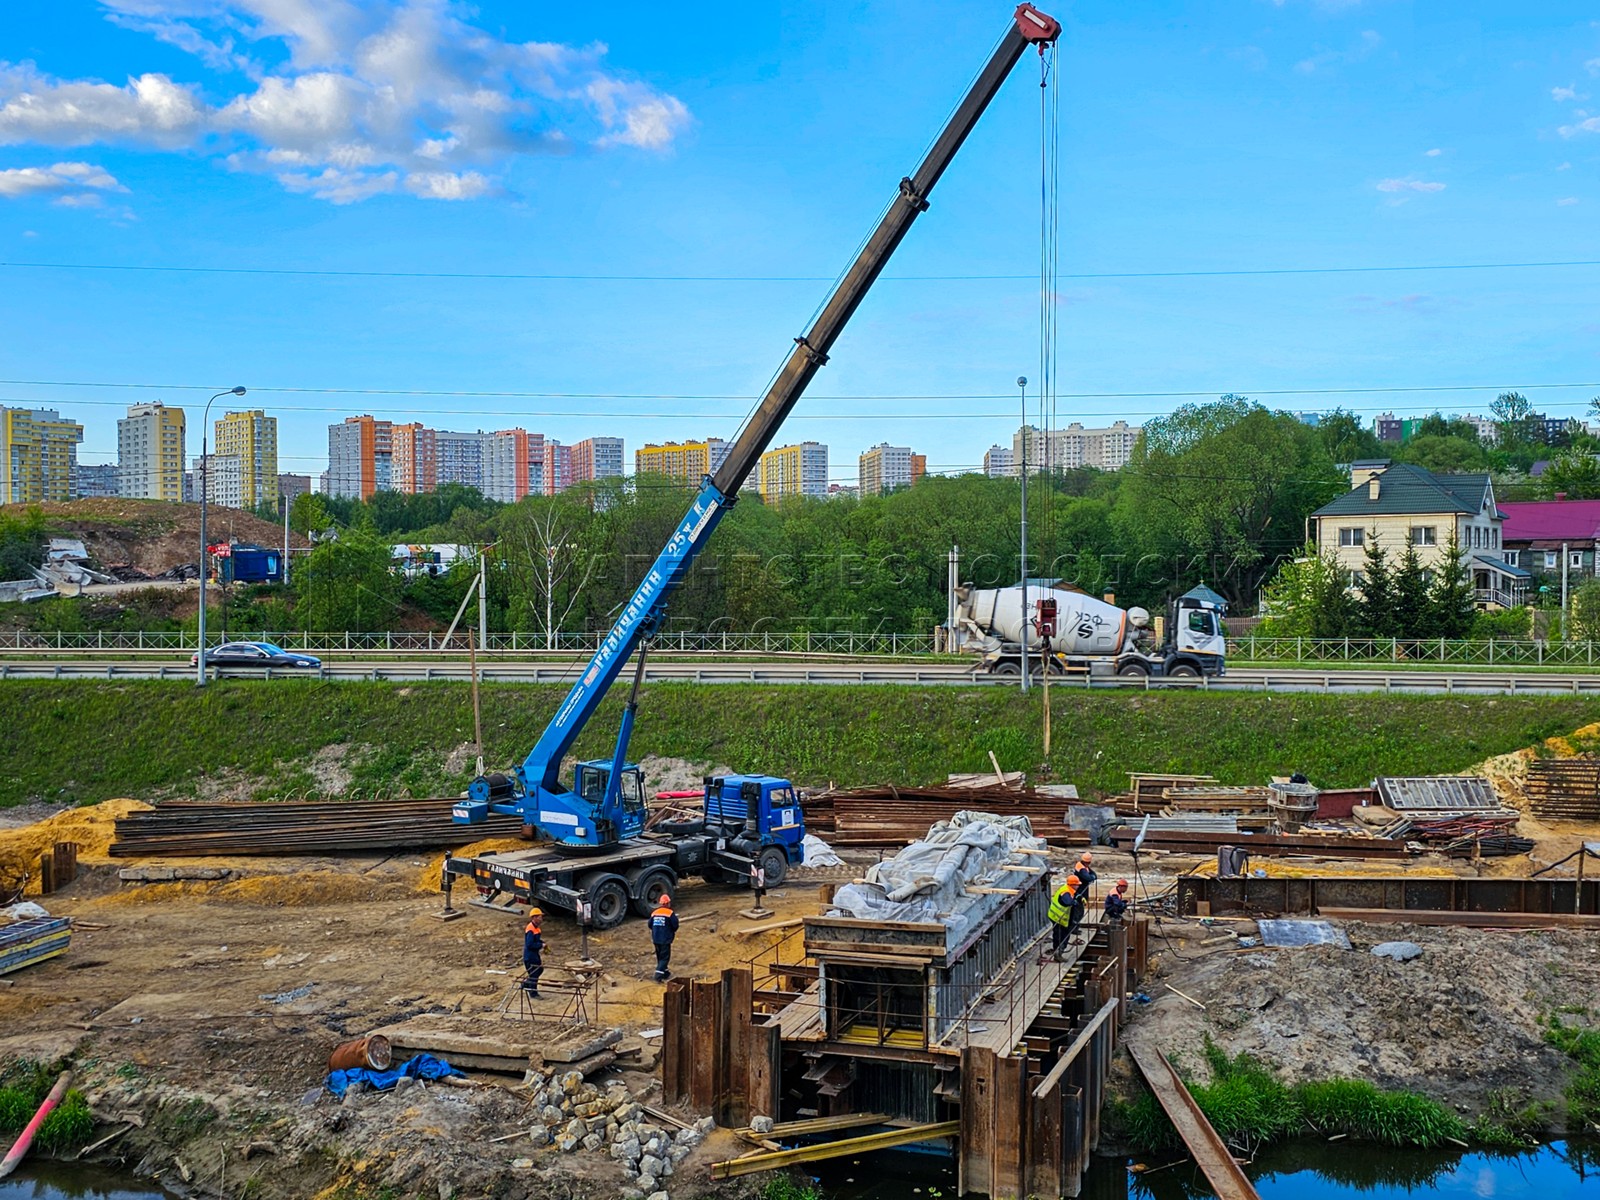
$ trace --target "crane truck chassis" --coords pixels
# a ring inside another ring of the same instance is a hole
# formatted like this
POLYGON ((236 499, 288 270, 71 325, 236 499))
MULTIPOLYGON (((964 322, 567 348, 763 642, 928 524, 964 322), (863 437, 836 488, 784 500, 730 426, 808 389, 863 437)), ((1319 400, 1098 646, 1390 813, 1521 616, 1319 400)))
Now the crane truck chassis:
POLYGON ((624 921, 629 909, 646 918, 664 895, 672 895, 682 877, 695 876, 726 885, 776 887, 784 881, 789 867, 803 862, 804 817, 791 782, 771 776, 724 776, 705 779, 705 818, 664 824, 658 830, 614 844, 595 854, 574 855, 570 850, 546 846, 497 854, 445 858, 442 882, 446 911, 457 879, 469 881, 479 894, 473 906, 514 912, 514 906, 538 904, 574 913, 598 930, 610 929, 624 921))

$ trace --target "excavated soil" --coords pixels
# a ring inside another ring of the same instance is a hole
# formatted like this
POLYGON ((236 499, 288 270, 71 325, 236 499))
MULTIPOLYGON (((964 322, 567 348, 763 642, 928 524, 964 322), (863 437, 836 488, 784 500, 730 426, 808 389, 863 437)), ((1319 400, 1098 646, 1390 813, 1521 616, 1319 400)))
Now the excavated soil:
MULTIPOLYGON (((198 559, 200 505, 196 504, 106 497, 40 505, 54 536, 79 537, 96 561, 105 568, 132 567, 153 576, 198 559)), ((207 536, 214 543, 231 539, 274 547, 282 544, 283 526, 248 513, 211 504, 207 512, 207 536)), ((291 545, 302 548, 310 544, 299 535, 291 533, 291 545)))

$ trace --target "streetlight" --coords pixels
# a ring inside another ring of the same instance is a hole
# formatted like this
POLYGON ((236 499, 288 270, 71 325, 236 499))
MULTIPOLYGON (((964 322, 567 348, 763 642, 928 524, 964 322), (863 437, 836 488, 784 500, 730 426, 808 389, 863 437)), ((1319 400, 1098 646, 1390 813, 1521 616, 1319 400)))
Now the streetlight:
POLYGON ((1027 377, 1019 376, 1016 381, 1021 397, 1021 416, 1019 477, 1021 486, 1020 553, 1021 563, 1021 665, 1020 690, 1025 694, 1029 689, 1028 627, 1029 629, 1027 558, 1027 499, 1026 478, 1028 434, 1026 399, 1027 377))
POLYGON ((206 682, 206 609, 207 545, 206 526, 209 464, 208 443, 209 409, 214 401, 224 395, 244 396, 247 389, 241 385, 217 393, 210 398, 205 406, 202 423, 201 491, 200 550, 200 581, 198 625, 197 686, 202 688, 206 682))

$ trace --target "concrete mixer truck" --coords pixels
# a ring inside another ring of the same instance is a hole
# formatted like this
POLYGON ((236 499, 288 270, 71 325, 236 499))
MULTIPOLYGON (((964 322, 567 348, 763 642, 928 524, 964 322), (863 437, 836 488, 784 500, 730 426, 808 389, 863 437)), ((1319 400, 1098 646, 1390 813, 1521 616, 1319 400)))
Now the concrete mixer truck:
POLYGON ((1025 614, 1023 586, 983 589, 964 585, 955 589, 955 624, 951 643, 962 651, 981 655, 984 670, 996 674, 1017 675, 1022 671, 1024 644, 1032 673, 1041 673, 1041 652, 1048 641, 1048 659, 1053 673, 1190 678, 1222 675, 1225 671, 1225 641, 1221 621, 1226 602, 1208 589, 1199 586, 1169 603, 1163 636, 1159 644, 1147 609, 1125 609, 1081 592, 1041 582, 1028 584, 1025 614))

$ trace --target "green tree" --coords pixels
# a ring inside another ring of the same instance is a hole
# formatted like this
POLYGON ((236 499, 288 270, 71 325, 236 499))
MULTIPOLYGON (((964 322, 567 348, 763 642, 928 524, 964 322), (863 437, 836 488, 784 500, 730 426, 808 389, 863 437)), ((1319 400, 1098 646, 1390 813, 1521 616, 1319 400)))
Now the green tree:
POLYGON ((1408 537, 1398 563, 1391 573, 1393 637, 1434 637, 1433 612, 1429 603, 1429 584, 1413 541, 1408 537))
POLYGON ((1537 482, 1538 491, 1543 498, 1550 499, 1561 493, 1569 500, 1592 499, 1600 498, 1600 460, 1592 454, 1570 449, 1551 460, 1537 482))
POLYGON ((1600 581, 1592 580, 1581 585, 1574 591, 1570 600, 1572 631, 1580 640, 1595 641, 1600 640, 1600 581))
POLYGON ((1263 635, 1271 636, 1330 638, 1348 636, 1353 625, 1354 605, 1349 588, 1348 574, 1333 555, 1318 555, 1314 543, 1308 543, 1299 557, 1283 564, 1265 589, 1264 609, 1268 615, 1261 628, 1263 635))
POLYGON ((45 553, 46 525, 42 510, 34 505, 21 512, 0 510, 0 580, 30 579, 32 570, 43 564, 45 553))
POLYGON ((1469 636, 1473 628, 1476 616, 1475 598, 1470 567, 1463 559, 1458 535, 1453 530, 1446 548, 1445 558, 1435 578, 1428 600, 1433 636, 1459 639, 1469 636))
POLYGON ((1488 455, 1475 436, 1471 438, 1452 435, 1418 435, 1407 442, 1396 452, 1396 458, 1422 467, 1437 474, 1486 470, 1489 465, 1488 455))
POLYGON ((1357 625, 1363 636, 1377 638, 1395 636, 1394 598, 1390 569, 1375 529, 1368 531, 1365 539, 1363 567, 1357 586, 1359 598, 1356 615, 1357 625))
POLYGON ((1317 435, 1331 461, 1337 464, 1348 464, 1360 460, 1387 457, 1387 452, 1376 436, 1354 413, 1340 408, 1322 416, 1316 428, 1317 435))
POLYGON ((336 540, 321 542, 296 565, 293 586, 297 596, 296 612, 303 627, 314 631, 358 631, 391 629, 401 605, 402 582, 393 570, 389 545, 362 528, 344 530, 336 540))
POLYGON ((1205 576, 1239 608, 1253 601, 1273 563, 1298 551, 1307 514, 1346 488, 1316 431, 1288 414, 1271 412, 1247 399, 1229 395, 1212 404, 1184 406, 1145 425, 1120 488, 1117 525, 1122 538, 1139 549, 1166 574, 1135 583, 1154 584, 1136 597, 1145 600, 1205 576))
POLYGON ((333 523, 325 503, 324 497, 320 494, 307 492, 296 496, 291 504, 290 515, 291 528, 304 535, 308 535, 313 532, 321 532, 331 527, 333 523))

